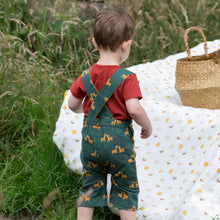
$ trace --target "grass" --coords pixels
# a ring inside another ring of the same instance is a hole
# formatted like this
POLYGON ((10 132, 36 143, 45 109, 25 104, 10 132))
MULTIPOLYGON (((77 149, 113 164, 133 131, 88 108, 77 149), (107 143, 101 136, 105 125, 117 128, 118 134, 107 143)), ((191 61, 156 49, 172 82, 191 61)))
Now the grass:
MULTIPOLYGON (((9 0, 1 0, 0 5, 0 212, 0 216, 7 215, 11 217, 24 217, 28 219, 76 219, 76 204, 78 192, 81 183, 79 175, 70 171, 63 161, 63 157, 53 142, 52 138, 63 97, 64 92, 83 69, 87 67, 97 60, 98 55, 91 43, 91 28, 93 9, 85 16, 79 9, 79 2, 65 0, 55 1, 39 1, 9 0)), ((219 14, 220 8, 218 0, 197 0, 193 1, 169 0, 161 1, 157 0, 141 1, 128 0, 122 1, 105 1, 107 6, 116 5, 124 7, 134 17, 136 24, 136 31, 129 60, 122 64, 126 67, 148 61, 156 60, 185 50, 183 36, 185 29, 191 26, 199 26, 204 32, 208 40, 213 40, 219 38, 219 14)), ((95 211, 94 219, 118 219, 106 207, 95 211)), ((202 37, 193 31, 190 35, 190 48, 202 41, 202 37)))

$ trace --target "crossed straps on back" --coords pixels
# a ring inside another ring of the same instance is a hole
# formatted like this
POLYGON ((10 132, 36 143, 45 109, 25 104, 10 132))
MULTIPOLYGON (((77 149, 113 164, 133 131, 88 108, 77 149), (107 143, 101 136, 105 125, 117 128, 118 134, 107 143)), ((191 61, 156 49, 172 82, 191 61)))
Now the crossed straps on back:
POLYGON ((93 83, 90 76, 90 69, 83 71, 82 76, 81 74, 83 84, 87 94, 89 97, 91 101, 91 105, 88 113, 88 117, 96 118, 98 115, 102 118, 113 118, 112 114, 111 113, 105 104, 109 99, 113 93, 117 88, 123 81, 126 78, 133 73, 123 68, 121 68, 114 72, 114 73, 107 81, 100 91, 98 92, 93 83))

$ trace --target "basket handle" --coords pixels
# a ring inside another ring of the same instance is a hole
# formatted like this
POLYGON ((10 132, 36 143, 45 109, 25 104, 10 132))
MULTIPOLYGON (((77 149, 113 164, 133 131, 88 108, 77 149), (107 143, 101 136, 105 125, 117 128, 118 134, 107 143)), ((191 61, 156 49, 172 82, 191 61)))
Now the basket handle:
POLYGON ((197 30, 202 36, 204 40, 204 48, 206 57, 208 58, 208 55, 207 42, 206 38, 204 34, 199 28, 195 27, 191 27, 189 28, 185 31, 184 39, 186 48, 186 49, 188 56, 188 58, 191 58, 192 57, 190 51, 188 44, 188 42, 187 37, 189 32, 193 30, 197 30))

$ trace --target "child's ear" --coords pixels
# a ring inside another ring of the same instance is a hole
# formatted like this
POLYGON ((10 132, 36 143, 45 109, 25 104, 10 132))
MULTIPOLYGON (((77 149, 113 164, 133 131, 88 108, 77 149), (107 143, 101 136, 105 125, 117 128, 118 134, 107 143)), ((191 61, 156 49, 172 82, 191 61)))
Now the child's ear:
POLYGON ((94 46, 98 51, 99 49, 95 40, 93 36, 92 41, 94 46))
POLYGON ((129 48, 132 42, 132 40, 127 40, 129 41, 124 41, 121 45, 122 50, 123 52, 127 50, 127 48, 129 48))

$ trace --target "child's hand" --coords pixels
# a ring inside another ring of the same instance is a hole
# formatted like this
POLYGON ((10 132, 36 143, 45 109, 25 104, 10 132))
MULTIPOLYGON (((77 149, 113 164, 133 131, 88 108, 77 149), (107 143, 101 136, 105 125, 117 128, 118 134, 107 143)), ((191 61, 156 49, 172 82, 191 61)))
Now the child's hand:
POLYGON ((151 133, 150 131, 149 133, 149 131, 142 128, 141 133, 141 137, 142 139, 146 139, 146 138, 150 137, 151 133))

